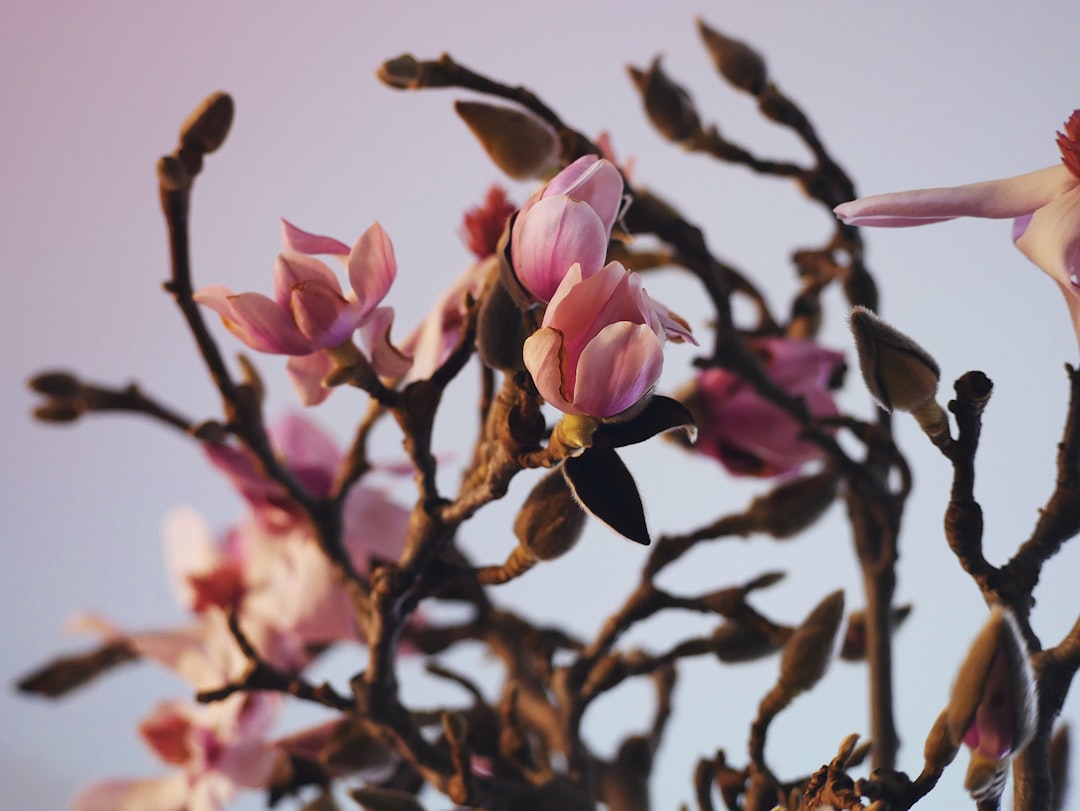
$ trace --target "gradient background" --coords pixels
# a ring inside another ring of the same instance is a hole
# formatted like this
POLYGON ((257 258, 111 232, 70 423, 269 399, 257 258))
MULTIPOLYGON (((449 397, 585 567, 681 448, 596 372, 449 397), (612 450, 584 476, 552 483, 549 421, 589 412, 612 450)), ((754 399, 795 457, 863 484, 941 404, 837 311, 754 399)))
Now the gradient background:
MULTIPOLYGON (((404 51, 432 59, 442 51, 493 77, 525 84, 585 133, 611 130, 619 156, 636 155, 638 181, 672 198, 705 229, 711 249, 764 283, 778 311, 796 287, 788 253, 826 240, 831 223, 790 185, 679 152, 661 141, 645 120, 623 66, 666 54, 666 67, 725 134, 765 155, 806 160, 805 150, 788 132, 759 120, 750 101, 716 79, 693 28, 695 14, 762 50, 779 85, 803 105, 862 193, 974 181, 1032 170, 1058 161, 1053 135, 1077 103, 1075 40, 1080 11, 1075 3, 684 2, 505 3, 275 2, 5 2, 0 7, 0 241, 3 257, 0 496, 5 532, 0 580, 0 674, 6 684, 49 657, 85 644, 64 638, 62 624, 74 611, 93 608, 132 628, 164 627, 184 620, 166 591, 159 541, 162 516, 176 504, 194 505, 222 529, 243 509, 189 441, 144 421, 104 417, 67 429, 33 424, 24 379, 43 368, 64 367, 103 383, 138 382, 194 418, 217 415, 216 398, 176 310, 159 288, 167 273, 166 242, 156 195, 154 161, 173 147, 180 121, 209 91, 227 89, 238 101, 234 131, 196 184, 192 232, 196 283, 269 291, 280 217, 350 242, 377 217, 394 240, 401 272, 388 301, 398 309, 396 336, 411 330, 432 297, 470 261, 456 234, 461 216, 499 176, 450 109, 457 92, 395 93, 374 81, 377 64, 404 51)), ((883 314, 936 354, 946 382, 975 367, 996 381, 977 468, 989 559, 1000 562, 1028 533, 1051 488, 1067 389, 1062 363, 1077 361, 1077 345, 1057 289, 1009 245, 1008 223, 961 221, 923 230, 868 233, 869 260, 883 290, 883 314)), ((122 670, 57 705, 0 692, 0 784, 8 807, 61 808, 78 785, 108 776, 160 773, 133 729, 155 702, 184 692, 172 675, 139 665, 122 670)), ((918 477, 903 529, 899 596, 917 607, 897 641, 897 717, 903 741, 900 768, 919 770, 923 737, 948 695, 954 669, 985 614, 981 599, 944 544, 941 528, 950 470, 908 419, 897 430, 918 477)), ((783 568, 790 577, 754 601, 769 616, 797 622, 827 590, 847 588, 849 608, 862 603, 845 524, 836 509, 798 543, 728 542, 699 550, 666 573, 664 585, 687 594, 783 568)), ((777 666, 774 659, 739 669, 693 660, 683 669, 653 791, 658 809, 690 799, 693 763, 721 747, 743 763, 747 725, 777 666)), ((500 590, 505 602, 587 635, 632 586, 645 553, 594 522, 575 552, 500 590)), ((657 441, 625 453, 644 495, 653 531, 689 529, 746 503, 762 483, 729 480, 717 467, 657 441)), ((788 779, 830 760, 844 734, 867 731, 863 668, 838 662, 821 686, 777 719, 766 751, 776 772, 788 779)), ((649 684, 633 682, 598 703, 586 719, 589 738, 602 754, 652 720, 649 684)), ((1054 644, 1076 618, 1076 543, 1045 571, 1034 619, 1045 644, 1054 644)), ((512 546, 508 523, 533 477, 521 476, 507 499, 461 533, 477 561, 500 560, 512 546)), ((471 431, 475 370, 466 371, 437 427, 439 449, 452 452, 471 431)), ((650 277, 649 289, 705 332, 707 317, 697 285, 671 272, 650 277)), ((711 625, 697 618, 661 616, 634 632, 627 642, 657 649, 711 625)), ((468 700, 405 662, 406 699, 417 707, 468 700)), ((315 413, 343 442, 366 403, 357 392, 340 392, 315 413)), ((260 357, 273 415, 296 405, 278 358, 260 357)), ((840 297, 832 294, 824 344, 850 350, 840 297)), ((447 661, 494 686, 499 671, 470 648, 447 661)), ((927 807, 963 804, 961 756, 927 807)), ((672 346, 661 387, 669 391, 687 378, 692 351, 672 346)), ((342 685, 363 654, 344 650, 327 661, 322 672, 342 685)), ((375 439, 382 457, 397 455, 398 438, 388 425, 375 439)), ((843 402, 869 416, 868 399, 854 379, 843 402)), ((318 716, 297 709, 283 730, 318 716)), ((1076 720, 1080 703, 1072 697, 1064 715, 1076 720)), ((519 203, 530 186, 510 187, 519 203)))

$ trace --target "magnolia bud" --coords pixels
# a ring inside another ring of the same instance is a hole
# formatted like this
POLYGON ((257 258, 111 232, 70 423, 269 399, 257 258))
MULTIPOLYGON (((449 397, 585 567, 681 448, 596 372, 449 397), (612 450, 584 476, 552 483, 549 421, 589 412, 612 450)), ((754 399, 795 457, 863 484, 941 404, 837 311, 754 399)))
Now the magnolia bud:
POLYGON ((35 408, 32 413, 36 419, 46 422, 62 423, 73 422, 83 415, 86 410, 85 404, 80 400, 55 400, 35 408))
POLYGON ((181 126, 180 139, 180 147, 194 149, 202 153, 211 153, 219 148, 227 136, 233 119, 235 107, 232 97, 223 92, 217 92, 206 98, 188 117, 181 126))
POLYGON ((556 469, 547 473, 533 488, 515 519, 514 532, 520 543, 538 560, 552 560, 566 553, 576 544, 585 526, 587 514, 577 503, 561 469, 556 469))
POLYGON ((833 644, 843 616, 844 600, 843 591, 838 590, 829 595, 816 606, 785 644, 781 658, 779 684, 791 697, 812 688, 825 673, 832 655, 833 644))
POLYGON ((863 379, 872 396, 886 412, 898 410, 912 413, 926 434, 933 437, 948 433, 948 418, 935 400, 941 371, 932 356, 907 336, 888 325, 867 308, 857 305, 851 312, 850 324, 855 340, 863 379))
POLYGON ((768 493, 754 499, 747 510, 756 528, 778 539, 785 539, 795 536, 816 522, 834 501, 838 487, 838 476, 834 470, 827 468, 818 473, 794 479, 778 486, 768 493))
POLYGON ((939 715, 928 734, 924 744, 924 760, 928 765, 936 770, 944 769, 955 757, 958 751, 959 745, 953 741, 948 729, 948 711, 946 710, 939 715))
POLYGON ((82 384, 73 374, 66 372, 44 372, 32 377, 28 384, 31 389, 37 393, 60 398, 76 398, 82 393, 82 384))
POLYGON ((730 38, 711 28, 700 17, 697 21, 699 33, 719 73, 730 83, 738 89, 757 95, 761 93, 767 81, 767 70, 763 57, 744 42, 730 38))
POLYGON ((518 109, 469 101, 456 101, 455 110, 465 122, 494 163, 511 178, 518 180, 543 177, 557 166, 559 147, 558 135, 550 126, 535 116, 518 109))
MULTIPOLYGON (((863 610, 851 612, 841 646, 839 656, 846 661, 860 661, 864 659, 866 654, 866 616, 863 610)), ((890 609, 889 623, 890 631, 894 630, 899 627, 908 616, 913 608, 909 603, 901 606, 895 606, 890 609)))
POLYGON ((957 745, 962 742, 973 750, 965 786, 976 800, 1000 795, 1011 759, 1026 746, 1034 734, 1037 722, 1035 684, 1025 645, 1012 615, 1007 609, 998 606, 993 609, 990 619, 977 636, 959 670, 946 712, 951 740, 957 745))
POLYGON ((642 96, 646 112, 651 122, 664 137, 675 142, 683 142, 689 140, 701 132, 700 120, 690 97, 685 89, 671 81, 660 67, 660 57, 656 57, 648 71, 642 71, 632 66, 628 68, 630 75, 642 96))

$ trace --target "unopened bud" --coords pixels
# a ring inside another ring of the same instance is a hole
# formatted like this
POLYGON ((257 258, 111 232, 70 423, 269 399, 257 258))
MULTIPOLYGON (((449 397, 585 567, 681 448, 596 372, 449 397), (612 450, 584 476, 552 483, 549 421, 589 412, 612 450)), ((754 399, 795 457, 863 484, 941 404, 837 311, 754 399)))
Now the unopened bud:
POLYGON ((533 115, 514 108, 469 101, 456 101, 455 110, 479 141, 493 162, 510 177, 517 180, 543 177, 557 166, 559 146, 558 135, 549 125, 533 115))
POLYGON ((377 78, 385 84, 396 89, 416 89, 419 85, 421 70, 419 62, 410 54, 404 54, 398 57, 385 61, 376 71, 377 78))
POLYGON ((547 473, 533 488, 515 519, 514 531, 522 546, 529 550, 538 560, 552 560, 566 553, 576 544, 585 526, 587 514, 577 503, 561 469, 556 469, 547 473))
POLYGON ((778 486, 768 493, 754 499, 747 510, 754 522, 755 528, 778 539, 785 539, 793 537, 812 525, 821 517, 836 498, 838 486, 838 476, 834 470, 827 468, 815 474, 794 479, 778 486))
POLYGON ((780 92, 778 88, 772 83, 767 83, 758 95, 758 104, 760 112, 767 118, 787 126, 798 131, 806 131, 811 128, 808 119, 794 103, 780 92))
POLYGON ((1025 645, 1012 615, 1008 610, 999 606, 994 608, 990 619, 977 636, 958 672, 947 710, 950 735, 955 743, 964 742, 973 749, 973 755, 1006 761, 1023 749, 1034 735, 1037 719, 1035 684, 1025 645))
MULTIPOLYGON (((864 611, 860 610, 851 613, 841 646, 839 657, 846 661, 862 661, 866 655, 866 616, 864 611)), ((910 604, 890 608, 889 626, 891 632, 899 627, 909 615, 912 609, 910 604)))
POLYGON ((37 407, 33 410, 33 414, 36 419, 46 422, 61 423, 73 422, 82 416, 86 410, 85 404, 80 400, 56 400, 37 407))
POLYGON ((833 645, 843 616, 844 602, 844 593, 838 589, 816 606, 785 644, 781 658, 779 684, 791 696, 808 690, 814 686, 825 673, 832 655, 833 645))
POLYGON ((887 324, 865 307, 855 306, 850 317, 850 325, 854 336, 862 374, 868 389, 881 408, 888 412, 895 410, 914 412, 934 401, 940 377, 940 369, 931 355, 907 336, 887 324))
POLYGON ((31 378, 28 385, 34 392, 60 398, 76 398, 82 393, 82 385, 78 379, 69 372, 43 372, 31 378))
POLYGON ((181 126, 180 139, 181 148, 194 149, 204 154, 213 152, 219 148, 226 138, 232 123, 235 108, 233 100, 227 93, 217 92, 206 98, 188 117, 181 126))
MULTIPOLYGON (((505 252, 500 248, 499 259, 500 265, 489 276, 481 296, 477 318, 476 347, 482 363, 489 368, 512 372, 524 368, 522 356, 523 332, 523 313, 506 284, 521 288, 504 256, 505 252)), ((505 248, 505 240, 501 244, 505 248)))
POLYGON ((701 133, 701 126, 698 114, 689 95, 685 89, 673 82, 662 70, 660 64, 661 60, 658 56, 647 71, 642 71, 632 66, 627 68, 642 97, 647 115, 654 126, 667 139, 676 142, 686 142, 701 133))
POLYGON ((765 62, 761 55, 744 42, 730 38, 711 28, 700 17, 697 22, 699 32, 719 73, 734 87, 754 95, 760 94, 767 83, 767 70, 765 62))

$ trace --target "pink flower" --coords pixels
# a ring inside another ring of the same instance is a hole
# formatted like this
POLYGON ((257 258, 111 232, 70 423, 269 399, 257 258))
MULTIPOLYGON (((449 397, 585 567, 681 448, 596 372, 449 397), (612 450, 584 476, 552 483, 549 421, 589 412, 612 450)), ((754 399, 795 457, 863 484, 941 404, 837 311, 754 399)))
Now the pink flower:
POLYGON ((525 203, 512 228, 511 252, 514 271, 522 285, 541 301, 549 301, 572 265, 580 264, 583 278, 588 278, 603 266, 612 229, 619 213, 623 197, 623 181, 618 169, 609 161, 591 155, 580 158, 565 168, 525 203))
POLYGON ((328 361, 322 351, 343 345, 359 329, 373 366, 379 374, 395 378, 404 373, 410 362, 390 344, 389 335, 394 310, 377 306, 386 295, 398 271, 390 240, 377 222, 360 236, 352 249, 334 239, 307 233, 282 220, 282 240, 286 249, 276 261, 273 299, 257 293, 236 294, 221 285, 206 286, 195 294, 195 300, 219 313, 226 327, 249 347, 265 353, 292 355, 288 369, 306 405, 325 400, 326 390, 313 384, 314 371, 328 370, 328 361), (335 256, 347 269, 352 290, 344 294, 334 271, 313 256, 317 253, 335 256))
POLYGON ((837 206, 833 212, 848 225, 895 227, 919 225, 966 216, 988 218, 1014 218, 1013 239, 1017 247, 1056 282, 1064 296, 1080 341, 1080 110, 1075 110, 1065 125, 1065 133, 1057 133, 1063 164, 1014 177, 949 188, 937 188, 870 196, 837 206))
POLYGON ((550 300, 540 329, 524 341, 523 358, 542 397, 564 413, 604 418, 622 413, 652 392, 663 366, 663 342, 668 336, 675 340, 693 339, 688 329, 652 300, 641 286, 640 277, 626 270, 620 263, 613 262, 586 278, 580 265, 572 266, 550 300))
MULTIPOLYGON (((798 438, 802 427, 784 411, 763 399, 741 378, 726 370, 711 368, 701 372, 685 399, 691 411, 699 414, 696 449, 717 459, 734 475, 775 476, 795 472, 806 462, 821 456, 818 446, 798 438)), ((766 371, 775 382, 792 394, 803 398, 812 417, 836 416, 837 409, 826 385, 843 362, 843 355, 824 349, 810 341, 768 338, 754 341, 751 347, 759 356, 766 371)))
POLYGON ((72 804, 76 811, 219 811, 232 799, 238 787, 261 788, 268 785, 280 752, 264 740, 280 705, 280 696, 264 693, 234 694, 222 701, 206 705, 197 705, 175 701, 160 704, 140 726, 140 733, 157 756, 167 764, 182 768, 180 772, 158 778, 113 780, 95 784, 81 791, 72 804))

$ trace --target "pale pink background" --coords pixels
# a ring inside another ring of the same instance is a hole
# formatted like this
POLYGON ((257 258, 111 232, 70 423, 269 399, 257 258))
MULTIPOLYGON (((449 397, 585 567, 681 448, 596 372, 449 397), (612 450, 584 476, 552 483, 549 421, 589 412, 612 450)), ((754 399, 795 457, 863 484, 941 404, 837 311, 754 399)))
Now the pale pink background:
MULTIPOLYGON (((569 121, 591 134, 610 128, 620 155, 636 155, 639 180, 676 200, 706 231, 713 250, 768 283, 777 304, 795 288, 788 253, 826 238, 829 219, 786 184, 681 153, 662 143, 643 118, 623 65, 645 65, 657 52, 725 133, 764 154, 803 160, 805 150, 786 132, 758 121, 751 103, 716 80, 692 28, 695 13, 766 52, 775 79, 810 112, 822 136, 865 193, 979 180, 1038 168, 1058 160, 1052 136, 1076 104, 1076 3, 661 2, 427 2, 4 2, 0 7, 0 235, 6 291, 0 300, 3 360, 0 609, 5 625, 0 671, 5 686, 30 666, 82 644, 60 632, 72 612, 93 607, 135 628, 181 621, 165 590, 158 531, 168 508, 190 503, 223 528, 242 509, 188 441, 145 421, 109 417, 59 429, 31 423, 25 378, 44 367, 67 367, 106 383, 136 379, 195 418, 216 415, 216 400, 170 300, 160 291, 168 256, 155 193, 154 160, 174 146, 178 123, 207 92, 226 88, 238 100, 235 130, 196 186, 193 229, 196 282, 267 291, 277 243, 277 217, 350 241, 377 217, 393 238, 402 271, 392 295, 401 335, 421 316, 428 299, 469 261, 456 233, 461 213, 499 176, 452 112, 453 91, 404 96, 378 85, 372 74, 381 60, 408 50, 428 59, 447 49, 467 65, 536 90, 569 121)), ((935 353, 948 381, 970 368, 984 369, 997 383, 978 462, 988 553, 996 561, 1026 536, 1053 482, 1053 457, 1064 413, 1064 362, 1077 363, 1077 345, 1055 286, 1010 247, 1006 223, 962 222, 917 231, 869 233, 870 259, 884 290, 884 313, 935 353)), ((108 775, 157 773, 133 728, 155 701, 184 689, 167 675, 138 665, 54 706, 0 691, 0 783, 7 808, 61 808, 77 786, 108 775)), ((903 419, 898 432, 919 477, 904 529, 899 593, 918 607, 897 642, 901 768, 917 772, 924 733, 946 700, 955 665, 984 614, 978 595, 945 547, 941 530, 948 466, 903 419)), ((826 591, 843 586, 853 607, 862 600, 839 510, 818 531, 794 544, 730 542, 702 550, 672 570, 664 585, 689 593, 783 567, 789 580, 755 601, 767 614, 794 622, 826 591)), ((660 809, 691 799, 690 772, 697 758, 724 747, 741 763, 749 719, 777 664, 773 661, 725 669, 701 660, 684 668, 675 698, 678 716, 660 756, 655 799, 660 809)), ((596 525, 574 553, 502 590, 503 600, 586 634, 633 583, 645 552, 596 525)), ((628 453, 656 530, 688 528, 744 503, 761 486, 722 478, 713 465, 656 442, 628 453)), ((767 750, 778 773, 788 778, 828 760, 845 734, 867 731, 862 669, 838 663, 823 685, 778 719, 767 750)), ((1055 560, 1038 592, 1037 627, 1051 643, 1074 621, 1080 552, 1074 547, 1055 560)), ((648 724, 649 687, 634 683, 598 704, 586 722, 599 751, 609 753, 621 733, 648 724)), ((524 476, 509 501, 462 535, 474 558, 488 562, 507 554, 513 503, 529 485, 524 476)), ((475 374, 465 373, 439 426, 442 450, 470 431, 475 374)), ((699 290, 678 276, 651 278, 649 289, 706 330, 699 290)), ((344 391, 317 413, 343 441, 364 404, 361 395, 344 391)), ((701 621, 665 618, 648 624, 629 640, 656 650, 701 621)), ((276 358, 258 358, 272 390, 272 413, 295 405, 276 358)), ((428 707, 447 691, 409 665, 409 702, 428 707)), ((686 378, 691 351, 673 346, 662 386, 669 390, 686 378)), ((962 803, 960 762, 948 771, 932 807, 962 803)), ((849 348, 838 296, 830 296, 829 346, 849 348)), ((497 674, 470 650, 450 662, 493 684, 497 674)), ((324 671, 340 684, 361 659, 344 651, 324 671)), ((396 435, 386 429, 376 443, 384 457, 396 453, 396 435)), ((852 384, 846 403, 868 415, 867 398, 852 384)), ((1064 715, 1080 716, 1075 696, 1064 715)))

